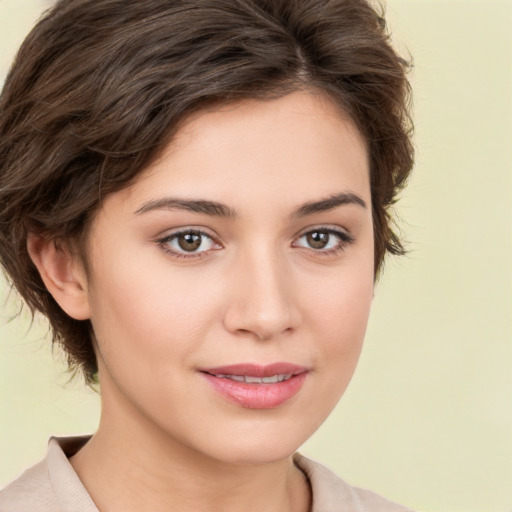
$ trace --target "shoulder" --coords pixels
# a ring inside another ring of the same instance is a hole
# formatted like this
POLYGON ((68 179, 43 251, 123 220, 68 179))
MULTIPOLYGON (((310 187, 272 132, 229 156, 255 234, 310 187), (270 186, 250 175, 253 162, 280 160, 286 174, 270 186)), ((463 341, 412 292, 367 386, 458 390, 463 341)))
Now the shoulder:
POLYGON ((295 464, 306 474, 310 482, 312 490, 312 512, 340 512, 345 509, 355 512, 413 512, 409 509, 394 503, 368 490, 351 486, 323 465, 296 453, 294 459, 295 464))
POLYGON ((71 465, 68 458, 78 451, 88 440, 90 436, 79 436, 81 437, 58 438, 50 438, 47 455, 45 459, 28 470, 0 492, 0 512, 99 512, 71 465))
POLYGON ((0 491, 0 512, 56 512, 60 510, 53 491, 50 479, 46 459, 27 470, 17 479, 0 491))

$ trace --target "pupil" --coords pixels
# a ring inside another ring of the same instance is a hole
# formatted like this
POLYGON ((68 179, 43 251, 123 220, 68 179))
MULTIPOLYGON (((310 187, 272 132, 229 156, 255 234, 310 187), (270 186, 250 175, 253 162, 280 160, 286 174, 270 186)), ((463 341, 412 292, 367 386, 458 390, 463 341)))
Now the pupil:
POLYGON ((202 240, 200 234, 188 233, 178 237, 178 243, 181 249, 188 251, 192 251, 196 250, 200 247, 202 240))
POLYGON ((313 232, 308 234, 307 237, 308 244, 313 248, 317 249, 321 249, 325 247, 329 240, 329 234, 325 232, 316 231, 318 232, 313 232))

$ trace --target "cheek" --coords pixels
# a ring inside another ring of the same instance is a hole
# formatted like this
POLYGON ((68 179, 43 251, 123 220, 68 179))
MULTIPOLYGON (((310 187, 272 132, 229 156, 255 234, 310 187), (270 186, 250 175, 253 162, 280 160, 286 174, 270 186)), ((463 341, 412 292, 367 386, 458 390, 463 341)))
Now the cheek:
POLYGON ((373 273, 364 270, 350 269, 346 272, 342 272, 320 286, 312 286, 308 288, 307 300, 310 305, 309 309, 313 322, 321 329, 327 332, 327 339, 351 337, 359 338, 358 334, 364 334, 373 297, 373 273))
POLYGON ((155 362, 171 358, 184 358, 199 343, 215 314, 215 297, 213 291, 202 287, 202 276, 190 272, 170 271, 169 267, 156 258, 154 262, 141 267, 138 261, 130 261, 127 257, 117 261, 116 270, 109 271, 106 267, 97 269, 95 283, 92 289, 92 323, 104 357, 108 351, 122 352, 125 359, 132 359, 137 365, 146 360, 155 362))
POLYGON ((342 271, 334 273, 329 280, 323 281, 323 286, 309 286, 309 293, 302 295, 308 306, 304 324, 308 329, 306 336, 311 342, 309 348, 311 357, 314 362, 314 373, 311 381, 308 425, 311 433, 315 431, 331 412, 346 390, 353 375, 361 352, 373 296, 373 276, 372 261, 367 268, 351 268, 349 272, 342 271))
POLYGON ((321 354, 320 369, 330 376, 330 385, 346 385, 352 375, 358 360, 362 347, 373 297, 373 271, 370 263, 368 270, 364 268, 353 268, 346 272, 341 272, 322 287, 310 287, 307 299, 309 304, 308 313, 309 317, 307 322, 311 327, 317 341, 316 345, 321 354))

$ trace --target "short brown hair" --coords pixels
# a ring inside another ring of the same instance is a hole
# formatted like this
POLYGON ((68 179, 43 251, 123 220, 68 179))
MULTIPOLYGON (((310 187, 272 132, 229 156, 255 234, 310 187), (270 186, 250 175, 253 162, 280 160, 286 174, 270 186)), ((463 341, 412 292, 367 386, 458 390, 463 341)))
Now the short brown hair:
POLYGON ((413 156, 409 110, 409 86, 406 76, 408 64, 392 49, 382 13, 365 0, 61 0, 43 16, 25 40, 7 77, 0 101, 0 260, 9 278, 33 312, 38 310, 48 317, 55 342, 63 344, 71 365, 82 369, 89 383, 97 370, 91 322, 74 320, 64 313, 46 289, 26 249, 28 232, 35 232, 56 240, 76 240, 83 236, 104 196, 128 186, 168 143, 184 118, 212 103, 279 97, 303 87, 323 90, 352 118, 367 141, 370 157, 370 174, 375 244, 375 274, 380 270, 385 253, 403 254, 402 244, 392 229, 389 210, 412 168, 413 156))

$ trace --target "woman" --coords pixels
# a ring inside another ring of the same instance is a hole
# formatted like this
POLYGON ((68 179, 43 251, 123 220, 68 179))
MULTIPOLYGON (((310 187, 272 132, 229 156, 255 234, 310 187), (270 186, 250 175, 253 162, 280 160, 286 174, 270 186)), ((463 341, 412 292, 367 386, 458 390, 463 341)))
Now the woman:
POLYGON ((368 491, 352 488, 322 466, 295 452, 329 414, 348 385, 360 353, 376 279, 386 251, 399 255, 403 248, 392 230, 388 209, 411 171, 412 159, 404 61, 390 48, 383 18, 364 0, 180 0, 62 0, 41 19, 24 43, 4 87, 0 105, 0 182, 1 262, 29 307, 48 316, 55 342, 62 344, 73 367, 81 369, 88 383, 100 382, 102 411, 99 428, 92 437, 50 440, 48 456, 0 493, 0 510, 12 512, 34 508, 40 511, 223 510, 309 511, 352 510, 405 510, 368 491))

